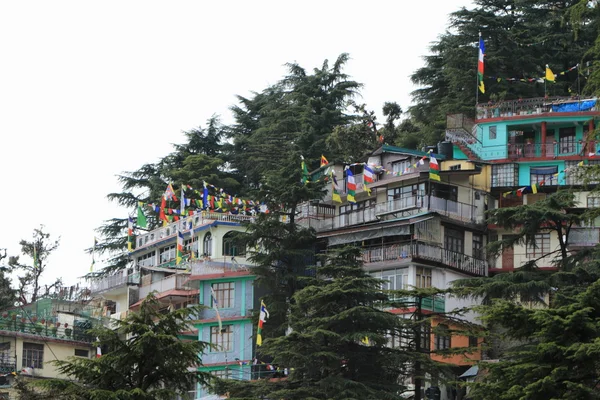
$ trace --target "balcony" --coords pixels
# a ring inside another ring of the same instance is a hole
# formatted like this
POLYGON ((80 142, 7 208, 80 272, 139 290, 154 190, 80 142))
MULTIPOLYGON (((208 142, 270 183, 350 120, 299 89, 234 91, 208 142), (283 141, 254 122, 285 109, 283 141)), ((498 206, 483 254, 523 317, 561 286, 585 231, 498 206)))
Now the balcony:
POLYGON ((600 228, 594 227, 577 227, 571 229, 569 233, 568 243, 570 247, 592 247, 598 245, 600 242, 600 228))
POLYGON ((34 340, 44 340, 44 338, 58 339, 77 342, 90 343, 94 341, 94 338, 86 332, 92 327, 89 321, 75 321, 75 325, 71 326, 65 323, 56 322, 54 319, 35 322, 30 318, 23 319, 19 318, 12 319, 12 315, 3 316, 0 320, 0 331, 2 335, 11 336, 21 336, 28 337, 34 340))
POLYGON ((562 142, 544 143, 532 143, 508 144, 506 147, 507 158, 512 160, 523 159, 532 159, 539 158, 554 159, 562 157, 582 156, 587 157, 590 153, 595 155, 596 147, 596 142, 592 141, 585 142, 580 140, 575 142, 561 143, 562 142))
POLYGON ((422 242, 417 242, 413 241, 401 243, 370 247, 363 250, 363 261, 365 265, 395 263, 399 261, 423 260, 437 262, 452 268, 473 275, 486 276, 487 262, 483 260, 434 245, 422 242))
POLYGON ((185 284, 189 277, 189 274, 174 274, 162 279, 140 287, 139 290, 139 298, 145 298, 149 294, 155 291, 159 293, 162 293, 173 290, 194 290, 185 284))
POLYGON ((234 260, 230 262, 222 261, 214 261, 196 260, 191 263, 191 275, 195 277, 224 274, 228 273, 243 272, 249 271, 252 266, 248 264, 241 264, 234 260))
POLYGON ((193 228, 196 229, 202 226, 209 225, 216 221, 233 222, 239 223, 252 221, 254 217, 246 215, 235 215, 215 212, 203 211, 201 214, 185 217, 164 227, 159 228, 143 235, 138 236, 136 240, 136 250, 142 249, 151 245, 169 238, 175 238, 178 228, 181 232, 186 233, 190 231, 190 225, 193 224, 193 228))
POLYGON ((140 274, 136 273, 128 275, 123 271, 118 271, 116 274, 95 279, 91 280, 90 290, 92 294, 97 294, 129 285, 139 285, 140 281, 140 274))
POLYGON ((493 118, 508 117, 528 115, 536 115, 554 112, 588 112, 597 110, 595 99, 581 99, 569 97, 553 97, 547 98, 542 97, 535 98, 512 100, 477 105, 477 120, 493 118))

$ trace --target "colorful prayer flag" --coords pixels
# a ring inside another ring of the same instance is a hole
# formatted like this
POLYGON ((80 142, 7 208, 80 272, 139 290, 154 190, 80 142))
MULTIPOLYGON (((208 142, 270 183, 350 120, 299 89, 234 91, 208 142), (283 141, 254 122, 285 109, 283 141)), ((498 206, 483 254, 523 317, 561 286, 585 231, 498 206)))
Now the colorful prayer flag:
POLYGON ((484 42, 482 38, 481 31, 479 34, 479 45, 478 68, 478 87, 481 92, 481 93, 485 93, 484 80, 484 65, 485 47, 484 42))
POLYGON ((138 201, 137 214, 137 220, 136 222, 138 227, 145 228, 147 228, 147 220, 143 212, 141 205, 143 203, 139 202, 138 201))
POLYGON ((172 184, 169 183, 166 189, 164 194, 164 198, 167 200, 172 200, 176 201, 178 200, 176 196, 175 195, 174 188, 173 190, 172 184))
POLYGON ((375 178, 375 174, 373 169, 367 165, 365 165, 364 168, 364 172, 363 174, 364 178, 364 182, 369 183, 373 183, 375 178))
POLYGON ((531 189, 533 194, 537 194, 538 190, 537 192, 537 185, 538 184, 534 183, 531 185, 531 189))
POLYGON ((341 197, 338 190, 337 191, 338 187, 337 181, 335 176, 332 171, 331 175, 332 179, 332 200, 335 202, 342 203, 341 197))
POLYGON ((203 203, 204 209, 207 209, 209 205, 209 194, 207 184, 204 180, 203 182, 203 203))
POLYGON ((178 229, 177 234, 176 256, 176 265, 180 264, 182 260, 183 255, 184 241, 183 233, 178 229))
MULTIPOLYGON (((102 354, 100 343, 98 343, 97 349, 96 358, 100 358, 102 354)), ((99 338, 97 336, 96 341, 99 342, 99 338)))
POLYGON ((329 164, 328 160, 322 155, 321 158, 320 165, 321 167, 325 166, 329 164))
POLYGON ((261 306, 258 324, 257 332, 256 345, 261 347, 262 343, 262 330, 263 326, 266 321, 267 318, 269 318, 269 314, 266 308, 265 302, 261 300, 261 306))
POLYGON ((438 181, 439 182, 441 180, 439 174, 439 165, 433 154, 434 153, 430 153, 430 160, 429 164, 430 168, 429 175, 430 180, 438 181))
POLYGON ((547 63, 546 65, 546 70, 545 79, 550 82, 555 82, 555 76, 549 67, 547 63))
POLYGON ((355 196, 356 188, 356 184, 354 176, 349 167, 346 171, 347 175, 347 198, 348 202, 352 203, 356 203, 355 196))
POLYGON ((132 217, 130 215, 128 218, 128 240, 127 244, 128 248, 128 252, 132 252, 133 248, 133 234, 134 222, 132 217))
POLYGON ((161 203, 159 215, 159 220, 162 220, 163 222, 163 226, 165 226, 168 224, 168 220, 165 214, 166 202, 166 198, 163 196, 162 195, 161 202, 161 203))

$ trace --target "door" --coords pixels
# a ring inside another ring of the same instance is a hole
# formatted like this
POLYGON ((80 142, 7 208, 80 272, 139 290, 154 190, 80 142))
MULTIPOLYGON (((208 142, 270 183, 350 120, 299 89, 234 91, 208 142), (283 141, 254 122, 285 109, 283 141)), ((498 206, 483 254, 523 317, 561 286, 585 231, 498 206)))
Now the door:
POLYGON ((547 133, 545 150, 546 152, 546 157, 554 158, 555 154, 555 143, 554 145, 555 140, 554 135, 554 131, 550 130, 547 133))
MULTIPOLYGON (((510 270, 514 269, 514 248, 512 247, 506 247, 503 249, 502 256, 502 263, 501 268, 510 270)), ((503 235, 503 239, 507 239, 512 236, 507 235, 503 235)))

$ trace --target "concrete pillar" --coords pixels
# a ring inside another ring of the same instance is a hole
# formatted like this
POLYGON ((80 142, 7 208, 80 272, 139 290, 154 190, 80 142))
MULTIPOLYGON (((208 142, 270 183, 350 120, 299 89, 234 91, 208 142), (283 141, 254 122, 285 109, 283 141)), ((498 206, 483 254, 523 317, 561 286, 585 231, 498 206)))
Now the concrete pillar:
POLYGON ((541 147, 540 145, 541 151, 541 157, 544 158, 546 157, 546 145, 547 129, 547 125, 546 121, 542 121, 541 124, 541 147))

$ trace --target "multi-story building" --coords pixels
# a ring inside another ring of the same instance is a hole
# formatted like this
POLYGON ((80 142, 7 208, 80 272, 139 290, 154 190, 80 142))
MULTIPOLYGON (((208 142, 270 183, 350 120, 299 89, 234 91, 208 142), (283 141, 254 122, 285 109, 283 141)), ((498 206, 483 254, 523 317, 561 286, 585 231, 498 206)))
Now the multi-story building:
MULTIPOLYGON (((347 201, 348 172, 340 165, 323 167, 312 176, 317 177, 330 167, 337 178, 342 204, 333 203, 331 186, 323 200, 304 205, 299 223, 315 228, 322 249, 353 243, 363 249, 363 267, 374 276, 383 280, 382 287, 388 290, 431 287, 446 288, 457 279, 487 275, 488 271, 483 249, 486 243, 485 215, 488 187, 485 170, 480 163, 467 160, 453 160, 452 143, 443 143, 434 156, 441 165, 438 182, 430 179, 429 153, 383 145, 364 161, 376 172, 373 183, 364 183, 364 163, 350 165, 349 169, 356 183, 355 204, 347 201)), ((448 296, 423 300, 421 307, 425 312, 443 313, 471 305, 471 301, 461 300, 448 296)), ((436 350, 478 343, 478 338, 453 336, 447 340, 437 340, 436 335, 431 335, 430 340, 424 340, 424 347, 436 350)), ((438 356, 439 361, 462 365, 472 365, 479 357, 478 352, 458 359, 438 356)), ((414 309, 390 309, 389 311, 404 316, 414 313, 414 309)), ((466 321, 476 322, 474 313, 462 316, 466 321)), ((441 317, 431 325, 448 323, 441 317)), ((462 373, 468 366, 456 371, 462 373)))
MULTIPOLYGON (((197 304, 208 306, 190 324, 189 330, 180 334, 183 340, 200 340, 210 343, 211 347, 202 355, 203 365, 202 370, 218 376, 246 380, 251 378, 250 369, 254 353, 253 344, 253 326, 251 322, 251 310, 256 308, 258 303, 253 283, 254 277, 246 259, 246 249, 236 236, 246 231, 241 222, 250 221, 252 217, 244 215, 234 215, 204 211, 137 236, 135 250, 131 252, 132 268, 93 280, 91 286, 92 295, 101 302, 103 315, 112 318, 123 318, 127 312, 137 310, 143 299, 151 293, 155 295, 165 312, 197 304), (183 234, 185 251, 181 263, 176 262, 177 231, 183 234), (217 302, 217 308, 213 302, 213 292, 217 302)), ((204 388, 198 387, 195 394, 196 399, 206 395, 204 388)))
POLYGON ((94 338, 89 336, 86 331, 99 321, 89 317, 92 313, 89 306, 89 301, 76 301, 53 298, 44 298, 26 306, 9 309, 2 312, 0 320, 0 399, 17 399, 12 387, 16 374, 32 379, 57 378, 67 378, 58 372, 57 368, 51 361, 64 360, 70 357, 95 357, 95 347, 91 347, 94 338))
MULTIPOLYGON (((454 158, 486 164, 490 174, 489 182, 490 190, 489 208, 506 207, 534 203, 559 189, 568 187, 576 189, 580 208, 600 206, 600 198, 590 194, 584 183, 578 167, 582 160, 586 165, 600 164, 600 148, 591 134, 600 121, 600 112, 597 108, 595 99, 561 98, 531 98, 479 105, 477 109, 477 118, 474 122, 463 115, 450 115, 447 119, 446 138, 454 143, 454 158)), ((541 233, 535 237, 537 246, 507 248, 490 266, 490 273, 510 271, 559 247, 557 234, 541 233)), ((572 250, 584 246, 592 246, 600 242, 599 229, 592 220, 588 225, 573 228, 567 240, 572 250)), ((514 233, 495 226, 489 226, 489 240, 502 239, 514 233)), ((552 257, 544 257, 538 262, 539 267, 552 267, 552 257)))

